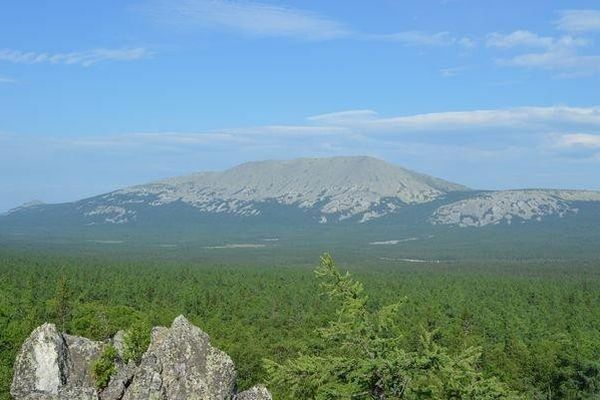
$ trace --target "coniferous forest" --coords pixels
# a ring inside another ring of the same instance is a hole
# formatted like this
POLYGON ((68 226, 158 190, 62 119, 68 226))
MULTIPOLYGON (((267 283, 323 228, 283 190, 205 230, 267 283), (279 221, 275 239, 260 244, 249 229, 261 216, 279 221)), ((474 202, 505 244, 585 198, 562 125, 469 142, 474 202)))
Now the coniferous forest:
POLYGON ((8 399, 14 359, 23 341, 35 327, 49 320, 66 332, 95 339, 107 339, 124 328, 140 349, 147 343, 150 326, 169 325, 175 316, 183 314, 209 334, 213 343, 232 356, 239 371, 238 386, 245 389, 256 383, 267 383, 277 399, 317 398, 322 399, 368 398, 419 399, 596 399, 600 394, 600 269, 596 262, 502 261, 423 264, 397 263, 335 263, 331 256, 315 257, 314 265, 289 265, 274 257, 271 263, 221 264, 190 260, 175 261, 103 256, 64 255, 5 250, 0 253, 0 399, 8 399))

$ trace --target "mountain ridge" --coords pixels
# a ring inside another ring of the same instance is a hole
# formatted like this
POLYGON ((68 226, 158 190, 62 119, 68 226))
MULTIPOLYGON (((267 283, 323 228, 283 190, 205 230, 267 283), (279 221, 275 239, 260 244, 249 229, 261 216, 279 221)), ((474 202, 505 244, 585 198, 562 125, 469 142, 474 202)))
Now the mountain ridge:
POLYGON ((324 224, 350 222, 363 223, 383 219, 420 204, 438 204, 424 222, 433 225, 450 225, 462 227, 480 227, 505 223, 536 221, 552 216, 564 218, 579 213, 578 202, 600 202, 600 192, 588 190, 533 189, 499 190, 474 190, 462 185, 414 171, 368 156, 341 156, 324 158, 300 158, 288 160, 271 160, 247 162, 222 171, 205 171, 132 186, 78 201, 58 205, 30 204, 15 208, 0 219, 0 226, 10 220, 18 221, 20 216, 50 216, 60 210, 77 224, 89 226, 103 224, 123 225, 154 217, 159 209, 164 209, 175 224, 181 218, 173 208, 188 207, 186 213, 215 216, 250 217, 256 222, 261 218, 278 218, 284 214, 296 213, 309 222, 324 224), (274 207, 281 209, 273 214, 274 207))

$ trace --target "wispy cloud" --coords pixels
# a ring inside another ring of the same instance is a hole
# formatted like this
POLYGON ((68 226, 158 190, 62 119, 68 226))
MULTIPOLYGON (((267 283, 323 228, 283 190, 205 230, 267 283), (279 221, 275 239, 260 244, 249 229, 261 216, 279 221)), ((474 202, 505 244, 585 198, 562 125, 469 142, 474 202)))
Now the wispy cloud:
POLYGON ((581 49, 593 46, 593 42, 587 38, 575 37, 569 35, 558 37, 541 36, 529 31, 521 30, 507 34, 493 33, 487 36, 486 46, 506 50, 527 48, 525 49, 535 48, 539 50, 532 52, 519 53, 507 58, 500 58, 496 60, 499 65, 506 66, 549 70, 557 72, 561 77, 571 77, 589 75, 600 73, 600 56, 593 54, 582 54, 581 49))
POLYGON ((469 67, 465 66, 458 66, 460 67, 455 67, 443 68, 439 70, 441 76, 445 78, 451 78, 461 74, 463 72, 469 69, 469 67))
POLYGON ((383 133, 389 132, 398 134, 420 132, 437 133, 456 131, 477 130, 484 135, 488 129, 501 128, 506 131, 539 132, 546 132, 561 127, 585 126, 600 129, 600 107, 587 107, 581 108, 561 106, 552 107, 524 107, 499 109, 442 112, 390 117, 383 117, 371 110, 346 111, 342 112, 325 114, 309 117, 309 121, 323 125, 330 125, 352 129, 362 132, 383 133))
POLYGON ((205 132, 139 132, 99 137, 79 137, 53 138, 52 143, 58 146, 65 147, 96 148, 136 148, 140 146, 153 147, 174 146, 233 146, 258 144, 268 142, 284 142, 295 139, 320 138, 350 133, 344 127, 326 127, 303 125, 266 125, 264 126, 232 128, 205 132))
POLYGON ((356 37, 361 37, 367 39, 396 42, 408 46, 450 46, 455 45, 467 48, 471 48, 475 46, 475 42, 471 39, 467 37, 457 37, 446 31, 440 32, 410 31, 404 31, 390 34, 355 34, 356 37))
POLYGON ((48 53, 30 52, 8 49, 0 49, 0 61, 9 62, 19 64, 42 64, 40 63, 53 64, 80 65, 86 67, 99 63, 107 61, 132 61, 150 57, 154 53, 144 48, 131 48, 111 49, 99 48, 90 50, 78 52, 60 53, 48 53))
POLYGON ((383 41, 394 42, 408 46, 446 46, 455 45, 467 48, 475 46, 475 42, 467 37, 457 37, 448 32, 407 31, 379 34, 357 31, 341 22, 313 12, 296 8, 281 6, 258 2, 246 1, 218 0, 156 0, 147 12, 157 19, 175 24, 211 29, 222 30, 249 36, 262 37, 280 37, 311 41, 325 41, 339 39, 347 39, 367 41, 383 41))
MULTIPOLYGON (((556 106, 552 107, 524 107, 504 109, 472 110, 418 114, 399 116, 383 116, 372 110, 352 110, 309 116, 304 124, 290 125, 270 125, 230 128, 201 132, 141 132, 118 135, 98 136, 44 137, 44 144, 50 148, 95 151, 94 149, 108 149, 127 152, 169 151, 184 152, 213 149, 231 151, 242 148, 283 149, 298 146, 305 148, 321 149, 325 146, 349 149, 388 149, 392 146, 427 145, 452 149, 456 147, 469 148, 479 151, 500 151, 507 148, 540 146, 546 141, 560 139, 564 146, 597 142, 596 132, 600 133, 600 107, 579 107, 556 106), (572 132, 588 132, 587 136, 570 134, 572 132)), ((4 136, 6 142, 21 142, 27 139, 14 136, 4 136)))
POLYGON ((244 34, 267 37, 290 37, 311 40, 329 40, 347 36, 351 34, 350 30, 342 24, 314 13, 289 7, 279 6, 255 2, 218 0, 160 0, 153 3, 150 11, 155 17, 180 24, 191 24, 202 27, 222 29, 244 34))
POLYGON ((595 10, 587 9, 585 10, 567 10, 560 12, 561 16, 556 24, 559 29, 570 32, 585 32, 600 31, 600 10, 595 10))
POLYGON ((0 75, 0 84, 10 84, 18 82, 15 79, 0 75))
POLYGON ((572 50, 564 49, 553 50, 542 53, 530 53, 519 55, 509 59, 502 59, 497 61, 500 65, 517 67, 536 68, 555 71, 559 72, 559 77, 575 77, 592 75, 600 73, 600 56, 593 55, 587 56, 579 55, 572 50))
POLYGON ((334 125, 338 124, 343 125, 348 123, 370 121, 378 119, 379 115, 376 111, 367 109, 362 109, 358 110, 351 110, 327 113, 311 116, 307 118, 308 121, 319 124, 334 125))
POLYGON ((486 43, 487 47, 507 48, 511 48, 519 46, 548 48, 555 45, 556 40, 551 37, 543 37, 529 31, 523 30, 519 30, 508 34, 504 34, 496 32, 489 34, 486 43))
POLYGON ((560 136, 556 143, 557 147, 569 148, 578 147, 600 149, 600 134, 596 135, 591 134, 575 133, 567 134, 560 136))

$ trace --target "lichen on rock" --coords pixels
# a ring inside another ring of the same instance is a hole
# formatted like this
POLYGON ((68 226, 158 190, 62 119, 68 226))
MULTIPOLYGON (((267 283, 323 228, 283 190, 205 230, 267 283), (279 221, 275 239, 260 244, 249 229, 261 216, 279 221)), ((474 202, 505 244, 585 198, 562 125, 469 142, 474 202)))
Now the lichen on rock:
POLYGON ((108 345, 120 343, 122 334, 106 343, 60 333, 53 324, 45 324, 37 328, 24 343, 16 360, 11 393, 15 400, 146 400, 150 399, 171 400, 195 399, 200 400, 271 400, 271 395, 264 386, 258 386, 237 394, 235 385, 236 373, 233 361, 227 354, 211 345, 209 336, 182 316, 175 319, 170 328, 155 327, 152 332, 151 343, 138 365, 132 362, 125 364, 119 359, 116 363, 116 371, 105 388, 97 392, 90 367, 108 345))

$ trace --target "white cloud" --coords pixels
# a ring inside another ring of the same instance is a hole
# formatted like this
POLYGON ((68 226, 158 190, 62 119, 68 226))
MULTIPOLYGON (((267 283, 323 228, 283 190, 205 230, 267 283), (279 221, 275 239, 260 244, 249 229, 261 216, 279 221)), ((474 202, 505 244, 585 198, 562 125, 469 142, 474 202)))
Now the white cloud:
POLYGON ((15 83, 18 82, 14 79, 4 76, 0 75, 0 84, 8 84, 15 83))
POLYGON ((301 138, 308 137, 323 137, 348 133, 346 129, 342 127, 329 127, 298 125, 267 125, 265 126, 261 126, 245 128, 231 129, 224 131, 236 135, 242 136, 269 137, 267 136, 286 138, 297 137, 301 138))
POLYGON ((219 28, 257 36, 283 36, 311 40, 326 40, 344 37, 350 34, 349 30, 342 24, 310 12, 293 8, 254 2, 219 0, 177 0, 163 1, 157 3, 151 11, 163 19, 167 19, 177 23, 185 23, 197 25, 209 28, 219 28))
POLYGON ((469 69, 469 67, 463 66, 459 67, 455 67, 443 68, 439 70, 441 76, 445 78, 449 78, 454 77, 469 69))
POLYGON ((596 149, 600 149, 600 135, 587 134, 577 133, 572 134, 567 134, 560 136, 556 144, 558 148, 559 147, 568 148, 576 147, 580 147, 596 149))
POLYGON ((585 38, 569 36, 555 37, 540 36, 528 31, 521 30, 506 34, 495 33, 488 35, 486 46, 508 50, 514 48, 527 47, 539 48, 543 51, 516 54, 507 58, 496 59, 497 64, 504 66, 551 70, 558 72, 560 76, 567 77, 593 75, 600 72, 600 56, 592 54, 582 54, 580 48, 593 45, 591 41, 585 38))
POLYGON ((149 13, 159 20, 170 22, 176 25, 196 26, 209 29, 218 29, 258 37, 283 37, 313 41, 323 41, 341 39, 394 42, 407 46, 446 46, 455 45, 467 48, 474 47, 475 42, 467 37, 456 37, 448 32, 405 31, 386 34, 376 34, 357 31, 340 22, 312 12, 295 8, 258 2, 223 0, 156 0, 153 7, 149 7, 149 13))
POLYGON ((551 37, 543 37, 531 32, 523 30, 518 30, 509 34, 493 33, 489 34, 486 43, 487 47, 510 48, 518 46, 537 47, 542 47, 546 48, 552 46, 556 40, 551 37))
POLYGON ((593 55, 587 56, 580 55, 568 49, 558 49, 541 53, 529 53, 515 56, 509 59, 504 59, 498 60, 499 65, 518 67, 535 68, 558 71, 561 72, 560 76, 567 77, 572 77, 592 75, 600 73, 600 56, 593 55))
POLYGON ((371 34, 356 35, 369 39, 396 42, 409 46, 446 46, 457 45, 467 48, 475 47, 475 42, 471 39, 467 37, 457 37, 448 32, 437 32, 413 31, 404 31, 388 34, 369 35, 371 34))
POLYGON ((350 122, 362 122, 379 118, 379 114, 375 111, 366 109, 354 110, 335 112, 322 114, 311 116, 307 118, 311 122, 324 124, 328 125, 343 124, 350 122))
POLYGON ((223 151, 227 152, 256 150, 267 157, 271 157, 278 152, 302 148, 309 154, 313 151, 322 151, 326 148, 355 153, 367 152, 373 150, 382 151, 428 148, 443 153, 445 148, 450 153, 458 151, 462 153, 469 149, 478 154, 502 154, 510 149, 523 148, 529 151, 544 151, 548 143, 555 143, 550 147, 557 149, 597 148, 600 136, 592 134, 600 131, 600 107, 578 107, 554 106, 441 112, 385 117, 372 110, 351 110, 318 115, 308 117, 305 124, 291 125, 272 125, 232 128, 201 132, 141 132, 118 135, 94 136, 81 135, 68 137, 8 135, 0 134, 1 148, 10 155, 14 148, 26 149, 32 146, 50 151, 71 151, 82 154, 110 150, 116 154, 196 154, 200 152, 223 151), (574 134, 570 132, 588 132, 585 134, 574 134))
POLYGON ((586 10, 570 10, 562 11, 560 19, 557 22, 557 27, 562 30, 572 32, 585 32, 600 31, 600 10, 593 10, 590 9, 586 10))
POLYGON ((569 36, 556 37, 540 36, 529 31, 519 30, 509 34, 493 33, 489 34, 486 43, 488 47, 507 49, 518 47, 536 47, 550 50, 571 49, 588 46, 592 43, 585 38, 569 36))
POLYGON ((20 64, 38 64, 42 63, 53 64, 80 65, 86 67, 105 61, 132 61, 150 57, 153 53, 144 48, 133 48, 111 49, 100 48, 86 51, 63 53, 49 53, 27 52, 18 50, 4 49, 0 49, 0 61, 3 61, 20 64))
POLYGON ((552 106, 550 107, 520 107, 516 108, 428 113, 404 116, 388 117, 382 117, 374 111, 366 110, 347 111, 320 115, 310 117, 309 121, 318 123, 322 125, 332 125, 354 129, 360 132, 383 133, 389 132, 398 133, 425 132, 431 133, 452 131, 477 130, 483 135, 486 129, 501 128, 512 131, 520 131, 527 133, 523 130, 542 132, 561 126, 591 126, 600 128, 600 107, 580 107, 552 106))
POLYGON ((269 143, 283 143, 292 140, 311 138, 322 138, 339 136, 350 137, 354 135, 343 127, 300 125, 266 125, 264 126, 233 128, 204 132, 138 132, 119 135, 101 136, 56 137, 50 139, 49 144, 62 148, 68 147, 85 148, 146 148, 209 147, 252 145, 257 145, 269 143))

